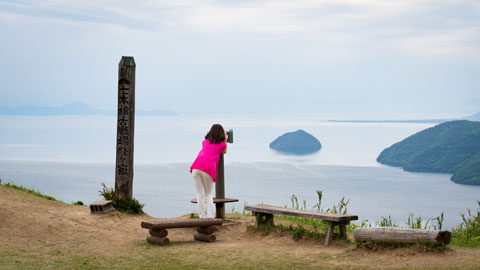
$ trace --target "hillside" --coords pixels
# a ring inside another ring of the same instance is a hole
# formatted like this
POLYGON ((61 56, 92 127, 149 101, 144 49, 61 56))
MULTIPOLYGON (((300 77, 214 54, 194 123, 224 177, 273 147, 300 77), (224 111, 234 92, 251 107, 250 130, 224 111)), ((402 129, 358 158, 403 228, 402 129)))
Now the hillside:
POLYGON ((476 155, 480 152, 480 122, 476 122, 464 120, 452 121, 443 123, 436 126, 417 133, 383 150, 377 159, 378 162, 389 165, 401 167, 408 171, 421 172, 453 173, 452 181, 463 184, 480 185, 480 176, 479 171, 475 169, 479 159, 476 155), (461 172, 461 176, 456 176, 456 172, 461 172))
POLYGON ((465 184, 475 185, 479 185, 480 181, 480 153, 478 153, 475 157, 464 163, 463 163, 452 177, 451 180, 456 183, 465 184))
POLYGON ((431 252, 407 248, 389 249, 375 251, 355 249, 353 244, 343 240, 336 240, 330 245, 325 247, 322 240, 306 239, 294 240, 290 234, 266 234, 260 231, 255 232, 248 229, 254 222, 253 217, 229 214, 230 220, 219 227, 216 233, 218 241, 214 243, 201 243, 193 240, 194 228, 176 229, 169 229, 170 245, 165 247, 148 244, 145 240, 148 232, 140 227, 141 221, 155 219, 147 215, 131 215, 114 211, 107 214, 90 214, 88 207, 71 205, 62 202, 46 200, 17 190, 0 186, 0 269, 7 269, 251 269, 437 269, 477 269, 480 264, 480 249, 452 247, 442 251, 431 252))
POLYGON ((270 148, 283 153, 297 155, 301 155, 310 154, 319 151, 322 147, 320 142, 315 137, 308 133, 302 130, 298 130, 294 132, 289 132, 282 135, 269 144, 270 148))

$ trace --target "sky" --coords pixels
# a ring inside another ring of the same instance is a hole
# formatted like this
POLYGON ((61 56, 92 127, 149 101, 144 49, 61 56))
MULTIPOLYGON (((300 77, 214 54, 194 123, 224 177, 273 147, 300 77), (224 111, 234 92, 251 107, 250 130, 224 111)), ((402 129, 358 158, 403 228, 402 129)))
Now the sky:
POLYGON ((1 107, 40 106, 57 106, 80 101, 99 108, 115 110, 117 96, 118 64, 122 56, 134 56, 136 63, 136 109, 170 110, 181 113, 303 113, 396 116, 406 119, 413 115, 432 116, 468 115, 480 111, 480 1, 476 0, 304 0, 286 1, 282 0, 242 1, 220 0, 150 0, 146 1, 104 0, 28 0, 10 1, 0 0, 0 50, 3 63, 0 67, 1 90, 0 103, 1 107))

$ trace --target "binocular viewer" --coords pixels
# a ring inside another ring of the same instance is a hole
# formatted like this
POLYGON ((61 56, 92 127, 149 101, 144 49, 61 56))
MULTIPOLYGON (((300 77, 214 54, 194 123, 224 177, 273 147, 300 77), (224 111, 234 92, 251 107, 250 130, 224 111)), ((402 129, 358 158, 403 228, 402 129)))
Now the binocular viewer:
POLYGON ((233 130, 231 129, 227 131, 227 143, 233 143, 233 130))

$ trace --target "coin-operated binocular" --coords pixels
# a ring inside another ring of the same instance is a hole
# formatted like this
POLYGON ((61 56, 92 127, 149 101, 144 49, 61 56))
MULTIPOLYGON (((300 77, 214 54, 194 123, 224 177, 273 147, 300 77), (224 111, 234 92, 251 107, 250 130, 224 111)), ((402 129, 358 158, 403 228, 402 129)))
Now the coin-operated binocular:
POLYGON ((227 143, 233 143, 233 130, 231 129, 227 131, 227 143))

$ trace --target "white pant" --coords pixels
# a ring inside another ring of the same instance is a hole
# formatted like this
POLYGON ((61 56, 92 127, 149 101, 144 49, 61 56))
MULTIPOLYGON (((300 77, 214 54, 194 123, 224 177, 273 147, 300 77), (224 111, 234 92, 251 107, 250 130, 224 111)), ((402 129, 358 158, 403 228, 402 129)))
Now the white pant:
POLYGON ((214 218, 215 209, 213 201, 213 196, 212 192, 213 186, 213 180, 211 176, 206 173, 202 171, 197 169, 192 169, 192 175, 194 180, 197 193, 197 199, 198 213, 200 218, 214 218))

